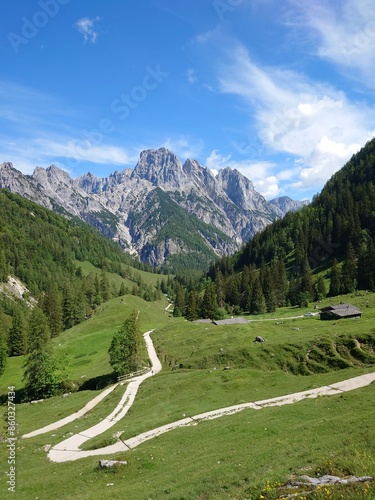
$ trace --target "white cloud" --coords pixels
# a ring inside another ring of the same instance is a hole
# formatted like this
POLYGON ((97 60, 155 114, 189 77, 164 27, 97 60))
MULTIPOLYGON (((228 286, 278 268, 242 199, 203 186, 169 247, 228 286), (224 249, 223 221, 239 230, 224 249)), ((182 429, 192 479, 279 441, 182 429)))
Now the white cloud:
POLYGON ((341 0, 340 5, 321 0, 307 3, 290 0, 296 10, 292 9, 294 13, 300 12, 297 23, 303 30, 310 29, 315 36, 314 45, 311 51, 320 57, 336 64, 346 71, 346 76, 358 79, 363 85, 375 88, 375 19, 374 6, 372 0, 341 0), (317 48, 315 44, 318 37, 317 48))
POLYGON ((213 150, 210 155, 206 160, 205 164, 208 169, 217 171, 228 166, 231 159, 231 155, 224 156, 220 154, 221 153, 217 150, 213 150))
POLYGON ((98 33, 94 28, 95 23, 101 19, 97 17, 92 19, 88 18, 82 18, 78 20, 75 24, 75 26, 79 32, 83 35, 84 39, 85 42, 89 41, 90 42, 94 44, 95 44, 98 36, 98 33))
POLYGON ((300 179, 292 185, 301 189, 321 189, 323 183, 337 170, 342 167, 346 160, 372 137, 374 132, 374 109, 362 103, 351 102, 345 94, 325 84, 311 81, 299 73, 277 68, 262 68, 254 64, 243 46, 237 46, 231 53, 230 59, 220 68, 220 80, 222 92, 236 95, 246 101, 250 119, 254 119, 260 141, 272 151, 291 155, 295 158, 294 173, 300 172, 300 179))
POLYGON ((188 83, 192 85, 196 83, 198 79, 196 75, 195 70, 191 68, 189 68, 187 72, 187 79, 188 83))
POLYGON ((276 176, 272 173, 275 168, 275 164, 268 162, 254 162, 246 160, 242 161, 233 160, 231 155, 224 156, 217 150, 213 150, 210 155, 206 160, 206 167, 210 169, 215 176, 219 170, 228 166, 233 169, 236 169, 253 182, 255 189, 268 199, 274 198, 280 194, 280 189, 279 182, 276 176))
POLYGON ((179 158, 183 160, 190 159, 195 159, 199 157, 202 151, 203 147, 203 140, 192 140, 184 136, 180 136, 176 138, 167 137, 163 142, 162 146, 174 152, 179 158))
POLYGON ((37 146, 41 149, 43 156, 56 157, 71 159, 78 161, 86 161, 98 164, 102 164, 125 165, 129 163, 129 156, 126 150, 115 146, 111 146, 103 144, 97 145, 93 145, 89 140, 77 140, 71 139, 55 141, 41 139, 36 141, 37 146))
POLYGON ((104 144, 98 145, 93 145, 87 141, 60 137, 52 137, 48 138, 19 139, 15 142, 4 139, 1 142, 0 154, 1 162, 6 161, 11 161, 17 169, 25 173, 30 174, 37 165, 45 167, 54 164, 66 169, 74 176, 76 172, 75 171, 80 164, 90 163, 101 165, 117 165, 122 167, 134 165, 137 157, 135 153, 129 151, 119 147, 104 144))

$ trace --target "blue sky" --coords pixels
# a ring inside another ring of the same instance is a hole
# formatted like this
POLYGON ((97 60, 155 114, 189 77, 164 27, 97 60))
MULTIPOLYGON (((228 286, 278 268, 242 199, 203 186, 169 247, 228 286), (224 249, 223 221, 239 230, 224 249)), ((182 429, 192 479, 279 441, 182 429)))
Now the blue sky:
POLYGON ((311 198, 338 169, 375 134, 375 17, 372 0, 315 0, 311 2, 296 0, 108 0, 18 0, 14 2, 2 2, 0 8, 0 162, 8 161, 25 173, 31 173, 36 166, 47 167, 53 163, 65 169, 75 178, 88 170, 98 176, 107 176, 113 171, 135 166, 141 150, 166 146, 181 159, 193 158, 215 171, 228 165, 239 170, 253 181, 256 189, 268 198, 285 195, 298 199, 311 198))

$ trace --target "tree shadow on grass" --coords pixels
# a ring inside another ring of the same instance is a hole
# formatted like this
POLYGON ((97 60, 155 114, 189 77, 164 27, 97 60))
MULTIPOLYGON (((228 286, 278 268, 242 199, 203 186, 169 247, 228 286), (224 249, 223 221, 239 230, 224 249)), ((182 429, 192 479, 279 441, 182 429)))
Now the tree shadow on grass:
POLYGON ((112 372, 113 373, 106 374, 91 378, 87 380, 79 387, 78 391, 93 390, 98 390, 103 389, 112 384, 117 382, 117 377, 116 373, 112 372))

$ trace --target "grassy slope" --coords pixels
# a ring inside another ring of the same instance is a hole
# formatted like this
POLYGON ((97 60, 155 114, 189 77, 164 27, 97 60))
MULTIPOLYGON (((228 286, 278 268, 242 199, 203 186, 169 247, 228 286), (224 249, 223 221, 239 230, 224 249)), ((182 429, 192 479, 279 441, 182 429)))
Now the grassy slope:
MULTIPOLYGON (((267 494, 263 490, 266 482, 286 481, 290 472, 297 473, 306 468, 330 467, 333 472, 375 475, 373 446, 375 434, 372 424, 374 397, 374 385, 345 395, 302 402, 292 406, 245 412, 169 433, 120 456, 128 461, 128 466, 113 473, 96 469, 98 458, 83 459, 76 463, 48 464, 43 445, 58 443, 68 432, 78 432, 95 423, 109 413, 121 396, 120 388, 86 417, 70 424, 55 432, 18 443, 17 468, 17 498, 61 499, 118 498, 141 499, 229 499, 261 498, 276 498, 274 490, 267 494)), ((118 298, 102 306, 94 318, 66 332, 57 339, 61 350, 69 354, 70 361, 69 370, 72 378, 78 378, 83 372, 89 376, 108 373, 109 367, 106 351, 113 333, 133 306, 141 309, 142 330, 156 327, 154 339, 165 366, 160 375, 147 381, 140 389, 135 403, 127 418, 97 439, 97 444, 109 443, 113 433, 122 430, 126 437, 174 420, 206 410, 312 388, 370 371, 371 367, 352 368, 307 376, 295 376, 282 370, 270 370, 270 350, 286 343, 312 341, 320 336, 369 332, 375 327, 375 296, 370 294, 343 299, 361 307, 365 313, 362 320, 348 320, 334 323, 308 319, 273 321, 242 326, 220 327, 190 324, 181 319, 171 319, 163 312, 164 303, 146 303, 136 297, 126 297, 124 306, 118 298), (234 353, 231 370, 224 372, 217 358, 220 348, 234 353), (240 348, 249 351, 254 360, 241 368, 243 357, 237 355, 240 348), (267 345, 254 344, 252 340, 258 333, 269 339, 267 345), (181 363, 192 365, 191 369, 170 369, 181 363), (264 356, 265 348, 269 359, 264 356)), ((56 420, 82 407, 89 398, 89 390, 64 398, 55 398, 36 405, 19 405, 17 415, 20 431, 26 432, 56 420)), ((2 389, 14 381, 21 360, 17 360, 0 379, 2 389)), ((374 489, 366 497, 365 486, 351 488, 350 498, 375 498, 374 489)), ((7 453, 4 448, 0 456, 1 472, 7 472, 7 453)), ((278 311, 277 318, 305 311, 278 311)))
MULTIPOLYGON (((142 332, 164 324, 168 320, 168 316, 162 309, 168 304, 166 300, 155 302, 146 302, 138 297, 129 295, 113 299, 99 306, 94 316, 88 320, 64 332, 52 341, 60 354, 68 357, 68 377, 73 380, 80 380, 83 375, 88 379, 105 375, 112 372, 109 362, 108 349, 114 333, 118 330, 133 308, 141 310, 140 317, 142 332)), ((15 385, 18 389, 22 387, 22 366, 25 356, 13 358, 9 358, 5 372, 0 378, 0 394, 5 393, 9 384, 15 385)))
MULTIPOLYGON (((152 273, 132 268, 130 270, 134 276, 140 275, 144 283, 156 286, 157 282, 161 282, 163 278, 166 280, 167 276, 152 273)), ((87 261, 81 262, 75 259, 74 263, 76 267, 81 267, 84 276, 85 276, 91 273, 100 275, 101 270, 93 265, 87 261)), ((106 272, 106 276, 110 282, 113 281, 116 285, 118 287, 123 283, 131 289, 135 282, 128 279, 124 279, 119 275, 115 273, 106 272)))

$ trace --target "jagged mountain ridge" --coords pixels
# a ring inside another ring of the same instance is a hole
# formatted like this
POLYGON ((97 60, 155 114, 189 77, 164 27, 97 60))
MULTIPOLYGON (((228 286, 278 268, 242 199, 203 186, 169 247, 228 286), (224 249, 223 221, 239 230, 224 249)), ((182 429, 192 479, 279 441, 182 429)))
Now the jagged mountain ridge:
MULTIPOLYGON (((157 150, 147 150, 142 152, 135 168, 113 173, 105 178, 99 178, 88 172, 75 180, 66 172, 53 165, 45 169, 37 167, 31 176, 22 174, 9 163, 0 164, 0 187, 4 187, 55 211, 76 216, 98 228, 101 232, 117 241, 130 252, 139 255, 142 261, 155 265, 162 265, 171 261, 179 254, 189 255, 192 264, 234 252, 258 231, 290 209, 290 203, 268 202, 254 188, 253 183, 239 172, 228 167, 220 171, 216 176, 207 168, 202 166, 195 160, 188 159, 184 164, 169 149, 161 148, 157 150)), ((294 210, 304 203, 291 201, 294 210)))

